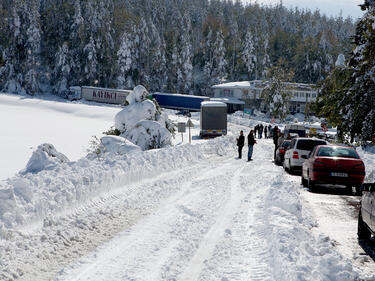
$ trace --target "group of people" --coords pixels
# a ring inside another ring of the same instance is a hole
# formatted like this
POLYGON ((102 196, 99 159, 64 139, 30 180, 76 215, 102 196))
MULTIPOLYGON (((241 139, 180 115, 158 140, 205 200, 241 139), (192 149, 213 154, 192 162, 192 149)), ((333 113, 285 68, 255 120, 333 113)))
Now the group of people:
MULTIPOLYGON (((248 160, 246 161, 252 161, 253 148, 254 144, 256 144, 257 143, 254 136, 254 130, 250 130, 250 131, 247 137, 248 149, 248 160)), ((239 158, 240 160, 242 157, 242 150, 245 144, 245 138, 242 130, 241 129, 239 138, 237 138, 237 142, 239 158)))
POLYGON ((273 138, 273 134, 274 128, 270 125, 272 124, 267 125, 263 125, 262 123, 258 124, 254 127, 254 136, 260 139, 263 138, 263 134, 264 136, 264 138, 273 138))
MULTIPOLYGON (((281 140, 281 144, 284 139, 278 127, 279 126, 272 127, 271 125, 267 126, 263 126, 263 124, 260 124, 255 126, 254 130, 250 130, 249 134, 247 135, 248 151, 248 160, 246 161, 252 161, 253 150, 254 144, 256 144, 257 143, 255 139, 256 133, 258 133, 258 138, 262 138, 262 135, 264 131, 265 137, 266 138, 273 138, 273 141, 275 145, 275 155, 277 149, 280 144, 279 143, 281 140), (255 129, 255 134, 254 132, 255 129)), ((241 135, 237 138, 238 154, 238 158, 241 159, 242 157, 242 150, 245 144, 245 137, 243 132, 241 129, 240 134, 241 135)))

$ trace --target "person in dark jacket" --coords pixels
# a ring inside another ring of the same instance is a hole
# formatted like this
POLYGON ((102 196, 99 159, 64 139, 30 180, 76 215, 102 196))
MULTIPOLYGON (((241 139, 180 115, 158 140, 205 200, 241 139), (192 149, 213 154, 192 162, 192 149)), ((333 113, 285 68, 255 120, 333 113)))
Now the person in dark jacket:
POLYGON ((243 133, 242 129, 240 132, 240 135, 238 139, 237 137, 237 142, 239 158, 240 160, 242 157, 242 151, 244 144, 245 139, 243 133))
POLYGON ((265 126, 264 129, 264 136, 267 140, 268 136, 268 126, 265 126))
POLYGON ((252 160, 253 148, 254 144, 256 144, 256 141, 254 137, 254 132, 255 131, 251 130, 247 137, 248 141, 248 160, 246 161, 250 161, 252 160))
POLYGON ((273 131, 273 141, 275 146, 274 153, 274 159, 276 156, 276 151, 278 147, 278 145, 279 131, 278 126, 276 126, 272 129, 273 131))

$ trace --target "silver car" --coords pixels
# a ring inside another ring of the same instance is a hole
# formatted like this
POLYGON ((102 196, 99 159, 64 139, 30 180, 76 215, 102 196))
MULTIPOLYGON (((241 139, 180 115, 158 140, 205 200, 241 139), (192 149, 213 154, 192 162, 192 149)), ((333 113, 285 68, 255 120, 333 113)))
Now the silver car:
POLYGON ((370 239, 371 235, 375 233, 375 183, 364 183, 361 187, 362 196, 360 209, 358 217, 358 239, 370 239))

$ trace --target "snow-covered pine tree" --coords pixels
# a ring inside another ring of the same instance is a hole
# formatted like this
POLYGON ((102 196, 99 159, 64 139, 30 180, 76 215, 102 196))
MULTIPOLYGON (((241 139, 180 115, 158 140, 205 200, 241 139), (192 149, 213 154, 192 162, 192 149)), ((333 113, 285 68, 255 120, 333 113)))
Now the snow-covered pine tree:
POLYGON ((150 71, 151 62, 150 49, 151 41, 150 37, 149 24, 146 20, 147 17, 141 16, 140 22, 138 27, 136 40, 138 43, 136 47, 138 50, 139 55, 138 58, 135 76, 134 78, 136 84, 140 84, 145 86, 146 88, 150 88, 150 77, 151 69, 150 71))
POLYGON ((256 51, 254 37, 251 31, 249 29, 246 33, 243 43, 242 52, 242 60, 244 63, 247 72, 248 78, 249 79, 251 79, 256 76, 255 72, 257 61, 256 51))
POLYGON ((61 46, 56 54, 56 58, 55 65, 53 73, 54 79, 53 78, 54 86, 54 92, 58 94, 62 95, 66 94, 70 86, 71 72, 73 61, 70 54, 68 42, 64 42, 62 46, 61 46))
POLYGON ((85 45, 83 48, 84 57, 82 61, 82 65, 85 76, 85 83, 92 85, 108 86, 112 84, 112 75, 114 74, 113 61, 115 56, 114 47, 112 23, 113 5, 113 0, 93 0, 84 2, 83 17, 85 20, 85 26, 87 31, 85 38, 85 45))
POLYGON ((356 47, 349 62, 349 66, 353 68, 354 73, 351 77, 351 87, 347 92, 345 97, 342 102, 342 106, 343 122, 342 127, 343 131, 349 133, 352 141, 357 137, 363 140, 369 140, 375 133, 375 46, 375 0, 365 0, 361 7, 366 12, 357 25, 354 41, 356 47))
POLYGON ((150 31, 150 49, 149 53, 150 59, 150 90, 155 91, 162 91, 166 89, 166 82, 167 84, 166 77, 167 79, 166 69, 165 44, 156 27, 154 23, 151 22, 150 31))
POLYGON ((203 51, 204 57, 204 63, 203 70, 205 83, 203 83, 204 91, 206 95, 209 95, 211 90, 211 86, 220 82, 227 78, 227 74, 226 69, 227 63, 225 55, 226 55, 226 52, 224 44, 224 37, 222 32, 219 28, 215 34, 209 25, 207 34, 204 39, 203 51))
POLYGON ((132 38, 130 31, 124 31, 120 41, 120 45, 117 54, 117 66, 118 72, 117 83, 117 87, 124 89, 128 88, 132 88, 134 83, 132 79, 132 72, 131 72, 133 65, 137 59, 134 55, 135 42, 132 38))

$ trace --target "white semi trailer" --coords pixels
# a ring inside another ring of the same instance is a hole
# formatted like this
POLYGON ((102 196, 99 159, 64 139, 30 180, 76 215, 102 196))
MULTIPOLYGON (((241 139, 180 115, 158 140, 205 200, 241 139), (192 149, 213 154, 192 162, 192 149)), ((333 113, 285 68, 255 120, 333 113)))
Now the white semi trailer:
POLYGON ((130 94, 131 90, 125 90, 105 88, 85 86, 75 86, 69 88, 69 92, 68 97, 70 100, 74 100, 83 99, 90 101, 100 102, 116 104, 123 104, 125 101, 127 96, 130 94))

